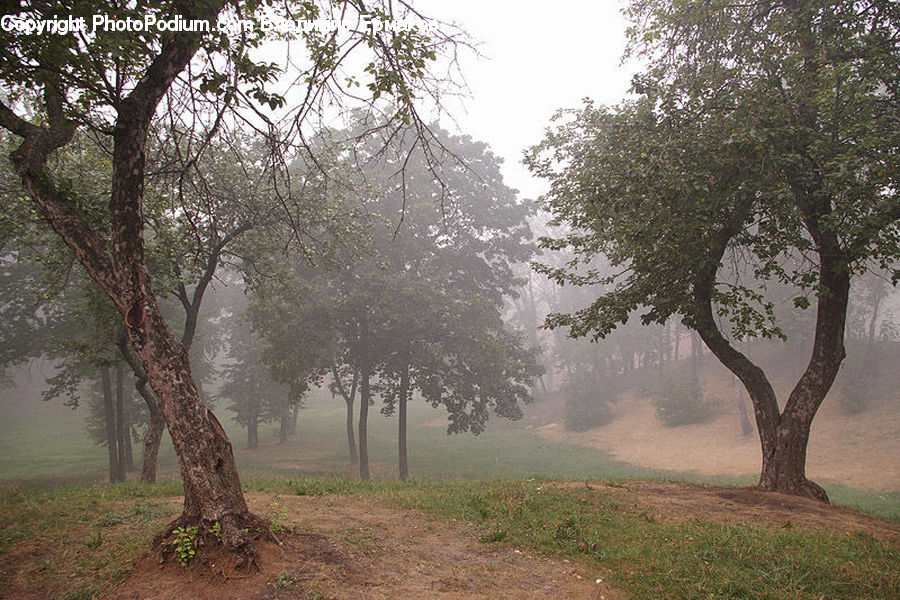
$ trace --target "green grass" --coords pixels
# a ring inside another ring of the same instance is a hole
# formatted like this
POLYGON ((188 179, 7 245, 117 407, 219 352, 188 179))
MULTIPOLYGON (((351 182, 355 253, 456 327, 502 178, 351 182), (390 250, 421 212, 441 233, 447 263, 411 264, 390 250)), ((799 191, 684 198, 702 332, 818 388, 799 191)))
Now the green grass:
MULTIPOLYGON (((509 548, 569 560, 584 577, 601 578, 625 592, 630 599, 798 599, 887 599, 900 597, 900 550, 867 535, 829 535, 802 529, 729 524, 694 519, 679 523, 663 523, 609 490, 564 488, 548 480, 517 480, 402 483, 390 481, 361 482, 343 478, 296 478, 290 479, 249 479, 246 487, 270 493, 324 496, 345 495, 364 497, 398 509, 419 509, 440 519, 471 523, 484 546, 509 548)), ((28 554, 28 576, 51 598, 88 598, 113 591, 128 576, 135 558, 146 548, 152 535, 178 510, 177 503, 163 501, 181 493, 176 483, 143 485, 128 483, 0 493, 0 554, 28 554)), ((378 553, 365 529, 349 529, 336 534, 339 542, 362 553, 378 553)))
POLYGON ((612 494, 583 489, 563 489, 543 481, 509 481, 505 482, 464 482, 422 485, 381 491, 381 495, 396 506, 424 510, 445 519, 456 519, 474 523, 482 533, 481 540, 577 561, 594 578, 600 578, 625 591, 630 599, 788 599, 884 599, 900 597, 900 551, 867 535, 840 537, 806 531, 764 528, 699 521, 676 524, 658 522, 639 509, 619 504, 612 494))
MULTIPOLYGON (((26 555, 28 568, 20 574, 52 598, 92 598, 101 593, 110 591, 124 580, 131 571, 135 559, 147 549, 152 538, 177 512, 178 506, 162 500, 181 493, 180 483, 168 482, 154 485, 131 483, 115 485, 69 486, 48 490, 35 490, 0 493, 0 556, 26 555)), ((0 597, 4 597, 4 585, 10 584, 0 575, 0 597)))
MULTIPOLYGON (((443 413, 418 402, 410 405, 409 456, 411 477, 418 481, 513 478, 614 479, 645 478, 685 481, 724 486, 752 485, 753 479, 648 470, 611 459, 607 453, 587 447, 544 440, 521 423, 494 418, 485 432, 477 437, 467 434, 450 436, 435 422, 443 413)), ((103 482, 107 475, 106 450, 88 440, 84 430, 84 412, 37 400, 13 402, 8 391, 0 400, 0 478, 0 490, 47 488, 67 484, 103 482)), ((286 445, 277 444, 277 425, 271 424, 260 427, 261 450, 246 451, 246 434, 222 407, 216 411, 233 442, 240 471, 246 477, 353 477, 356 473, 347 460, 343 403, 322 392, 312 394, 299 418, 297 435, 286 445)), ((374 479, 396 479, 396 419, 370 410, 369 453, 374 479)), ((900 519, 900 494, 857 490, 828 480, 823 482, 833 501, 891 518, 900 519)), ((178 479, 176 461, 168 437, 164 435, 159 464, 160 479, 178 479)))

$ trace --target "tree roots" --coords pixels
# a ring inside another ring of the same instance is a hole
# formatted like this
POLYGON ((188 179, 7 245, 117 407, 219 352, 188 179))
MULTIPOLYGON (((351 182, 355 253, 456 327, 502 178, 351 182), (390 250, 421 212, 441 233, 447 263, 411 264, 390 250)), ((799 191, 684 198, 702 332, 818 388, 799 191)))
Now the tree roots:
POLYGON ((232 559, 234 570, 255 571, 259 569, 259 553, 256 546, 259 541, 279 542, 266 520, 248 512, 242 515, 227 515, 216 521, 209 521, 196 516, 181 515, 166 526, 153 540, 153 550, 157 555, 159 564, 172 563, 186 567, 196 562, 212 567, 216 566, 214 560, 232 559))

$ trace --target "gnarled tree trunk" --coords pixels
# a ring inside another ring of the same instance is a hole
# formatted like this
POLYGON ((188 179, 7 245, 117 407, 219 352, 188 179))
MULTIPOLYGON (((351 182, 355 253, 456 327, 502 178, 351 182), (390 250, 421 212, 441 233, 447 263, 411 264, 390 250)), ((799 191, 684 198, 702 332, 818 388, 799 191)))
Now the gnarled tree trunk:
MULTIPOLYGON (((710 251, 710 261, 706 271, 694 282, 695 312, 692 316, 692 325, 716 357, 741 380, 748 392, 753 406, 762 450, 762 465, 758 488, 803 496, 827 502, 828 498, 825 489, 805 477, 806 453, 812 421, 834 380, 845 354, 843 342, 850 285, 849 267, 835 234, 820 227, 822 208, 803 203, 810 198, 805 189, 795 186, 794 190, 808 231, 816 243, 819 260, 819 289, 813 348, 808 365, 789 396, 783 411, 779 410, 774 389, 762 370, 734 347, 721 333, 715 320, 712 299, 716 270, 730 238, 740 229, 744 215, 740 208, 734 212, 731 223, 720 234, 710 251)), ((827 204, 827 198, 817 202, 827 204)))
POLYGON ((221 538, 227 547, 241 556, 240 564, 254 564, 257 554, 252 542, 257 531, 269 532, 266 523, 250 513, 243 495, 231 444, 224 430, 212 412, 201 403, 199 391, 193 380, 187 353, 177 338, 168 329, 152 295, 146 297, 146 319, 140 324, 129 326, 129 333, 133 347, 143 363, 149 382, 160 401, 160 408, 169 429, 178 459, 185 493, 183 514, 156 539, 161 544, 175 527, 198 524, 204 532, 218 522, 221 527, 221 538))
MULTIPOLYGON (((115 104, 117 114, 113 137, 112 187, 110 196, 111 246, 107 245, 74 207, 67 193, 58 189, 46 167, 50 154, 70 143, 77 124, 68 121, 63 105, 65 90, 49 79, 43 85, 46 120, 37 126, 17 116, 4 105, 0 105, 0 125, 24 139, 11 158, 16 171, 44 218, 73 252, 88 274, 103 288, 125 320, 128 338, 158 399, 178 456, 185 495, 183 513, 155 540, 164 548, 172 548, 164 543, 176 526, 196 525, 204 532, 216 522, 221 526, 221 538, 226 547, 239 556, 238 565, 255 565, 257 554, 253 540, 258 531, 272 536, 267 524, 250 513, 244 499, 231 445, 219 422, 201 402, 184 345, 172 334, 158 308, 145 267, 143 240, 143 204, 146 137, 157 106, 177 75, 185 68, 199 45, 198 36, 174 35, 167 40, 132 90, 115 104)), ((188 17, 215 18, 222 2, 185 5, 184 9, 197 11, 188 17)))

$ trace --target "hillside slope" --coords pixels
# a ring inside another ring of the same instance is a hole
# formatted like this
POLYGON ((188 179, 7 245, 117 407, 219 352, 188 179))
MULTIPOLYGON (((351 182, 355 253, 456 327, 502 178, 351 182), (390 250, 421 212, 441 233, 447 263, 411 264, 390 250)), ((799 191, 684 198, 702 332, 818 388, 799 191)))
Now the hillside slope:
MULTIPOLYGON (((705 356, 700 373, 705 396, 718 403, 710 419, 704 423, 673 427, 664 427, 656 416, 648 398, 633 389, 625 392, 613 406, 613 421, 607 425, 579 433, 567 431, 564 426, 565 401, 558 393, 536 404, 528 414, 528 421, 544 438, 580 444, 610 452, 615 459, 653 469, 739 477, 758 475, 761 461, 760 445, 756 432, 742 437, 730 373, 710 356, 705 356)), ((880 397, 863 413, 847 415, 838 403, 843 388, 837 384, 823 404, 814 422, 808 451, 807 472, 812 479, 842 483, 856 488, 900 493, 900 382, 895 372, 889 372, 879 382, 880 397)), ((757 359, 770 375, 779 397, 785 399, 802 363, 783 348, 767 348, 757 359)), ((744 401, 752 421, 752 408, 744 393, 744 401)))

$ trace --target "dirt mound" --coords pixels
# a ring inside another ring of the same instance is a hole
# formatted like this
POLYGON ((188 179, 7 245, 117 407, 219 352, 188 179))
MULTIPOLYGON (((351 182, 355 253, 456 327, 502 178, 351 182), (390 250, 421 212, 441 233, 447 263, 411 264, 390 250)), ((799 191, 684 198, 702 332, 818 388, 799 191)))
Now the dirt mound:
POLYGON ((672 521, 697 520, 730 523, 744 523, 762 527, 797 528, 824 532, 834 535, 869 535, 900 547, 900 523, 883 519, 849 508, 825 504, 810 499, 747 488, 726 489, 705 487, 688 484, 649 481, 645 482, 630 482, 621 486, 609 486, 602 484, 564 484, 570 487, 588 487, 617 495, 635 509, 647 512, 649 516, 660 521, 672 521))
MULTIPOLYGON (((366 499, 350 497, 283 497, 278 498, 279 510, 290 531, 281 534, 282 547, 265 544, 261 549, 262 570, 252 574, 232 572, 212 559, 184 570, 176 565, 159 566, 148 556, 141 559, 126 583, 112 597, 118 600, 157 600, 177 598, 252 600, 326 598, 333 599, 418 598, 474 599, 491 597, 532 599, 559 598, 624 599, 624 595, 580 572, 565 561, 556 561, 513 549, 495 549, 478 541, 478 532, 461 523, 437 521, 417 512, 389 509, 366 499)), ((271 497, 250 493, 251 508, 264 514, 271 497)))
MULTIPOLYGON (((262 570, 254 573, 236 572, 230 567, 232 559, 204 549, 187 569, 172 564, 160 565, 150 553, 138 560, 130 577, 107 598, 126 600, 198 599, 203 600, 440 598, 445 599, 508 598, 534 599, 553 598, 621 600, 626 595, 599 581, 590 567, 534 555, 527 550, 479 542, 483 532, 464 522, 441 520, 414 510, 399 510, 365 496, 280 496, 251 492, 247 498, 256 514, 270 514, 280 526, 281 546, 266 543, 260 547, 262 570)), ((900 524, 846 508, 831 506, 801 498, 747 489, 724 489, 650 481, 616 484, 573 482, 550 484, 568 488, 588 489, 614 497, 621 508, 665 523, 690 520, 748 524, 759 527, 808 529, 834 535, 873 536, 900 549, 900 524)), ((59 597, 61 591, 43 588, 32 563, 67 550, 59 546, 11 552, 0 558, 0 580, 19 572, 31 577, 11 578, 0 596, 19 599, 59 597)), ((178 497, 164 500, 177 509, 178 497)), ((88 531, 76 535, 80 540, 88 531)))

